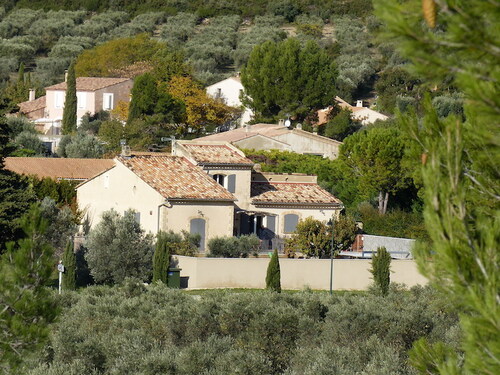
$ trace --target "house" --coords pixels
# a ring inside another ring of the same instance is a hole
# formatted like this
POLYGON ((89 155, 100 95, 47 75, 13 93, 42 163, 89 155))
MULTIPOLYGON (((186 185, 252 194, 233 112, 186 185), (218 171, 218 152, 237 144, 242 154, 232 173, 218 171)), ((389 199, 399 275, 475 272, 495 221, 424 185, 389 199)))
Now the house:
POLYGON ((244 89, 239 76, 231 77, 206 87, 206 92, 214 98, 223 100, 226 105, 239 108, 243 107, 244 110, 241 116, 239 123, 239 127, 246 125, 253 117, 253 112, 251 109, 244 107, 240 99, 244 89))
MULTIPOLYGON (((89 113, 92 115, 103 110, 110 110, 114 109, 118 102, 122 101, 126 102, 130 101, 130 92, 134 82, 128 78, 80 77, 76 79, 77 109, 77 118, 79 123, 83 115, 89 113)), ((50 135, 59 135, 62 121, 66 91, 66 82, 62 82, 45 88, 46 95, 39 98, 35 98, 35 91, 30 89, 29 100, 18 104, 20 109, 19 113, 34 121, 37 127, 43 134, 50 135)))
POLYGON ((255 124, 232 130, 203 137, 197 139, 197 141, 208 141, 229 142, 237 147, 245 149, 266 150, 276 149, 276 150, 296 152, 302 154, 308 154, 321 156, 325 158, 336 159, 339 153, 339 147, 343 143, 335 140, 302 130, 300 126, 290 129, 282 124, 255 124))
POLYGON ((216 236, 229 236, 254 233, 261 237, 267 249, 294 231, 299 220, 311 216, 317 219, 326 220, 339 213, 343 203, 316 184, 316 177, 299 174, 272 174, 258 172, 251 161, 239 149, 227 142, 175 141, 171 155, 143 154, 117 157, 113 167, 79 185, 77 191, 79 207, 85 209, 93 226, 98 223, 103 212, 112 208, 121 213, 129 209, 135 210, 137 219, 146 231, 156 233, 160 230, 186 231, 201 234, 200 250, 205 251, 207 241, 216 236))
MULTIPOLYGON (((388 119, 388 116, 382 114, 367 107, 363 107, 363 101, 358 99, 355 106, 351 105, 336 95, 335 101, 338 106, 343 109, 349 109, 352 113, 351 118, 357 120, 363 125, 368 125, 373 123, 378 120, 384 121, 388 119)), ((327 123, 327 117, 332 107, 329 107, 318 111, 318 126, 327 123)))
POLYGON ((100 173, 109 169, 115 165, 113 159, 89 159, 67 158, 53 158, 31 157, 7 157, 5 160, 5 169, 9 170, 18 174, 25 175, 33 175, 42 178, 48 177, 57 180, 66 180, 85 181, 100 173))

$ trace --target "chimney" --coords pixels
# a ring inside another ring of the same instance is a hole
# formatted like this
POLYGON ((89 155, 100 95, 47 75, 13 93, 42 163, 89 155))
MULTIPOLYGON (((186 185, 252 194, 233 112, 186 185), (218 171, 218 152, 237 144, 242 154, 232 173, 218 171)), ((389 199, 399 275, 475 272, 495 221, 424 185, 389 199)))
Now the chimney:
POLYGON ((67 82, 68 74, 68 70, 65 70, 64 77, 64 82, 67 82))
POLYGON ((357 100, 356 105, 356 107, 363 107, 363 100, 357 100))
POLYGON ((284 126, 284 119, 280 119, 278 123, 279 126, 284 126))
POLYGON ((246 125, 245 126, 245 132, 248 133, 249 133, 250 129, 250 125, 248 124, 246 125))
POLYGON ((34 101, 36 98, 36 94, 35 89, 29 89, 29 101, 34 101))
POLYGON ((131 150, 130 146, 126 145, 122 145, 122 150, 120 156, 124 157, 125 158, 130 158, 131 156, 131 150))
POLYGON ((296 129, 301 130, 302 130, 302 125, 303 124, 299 123, 296 125, 296 129))

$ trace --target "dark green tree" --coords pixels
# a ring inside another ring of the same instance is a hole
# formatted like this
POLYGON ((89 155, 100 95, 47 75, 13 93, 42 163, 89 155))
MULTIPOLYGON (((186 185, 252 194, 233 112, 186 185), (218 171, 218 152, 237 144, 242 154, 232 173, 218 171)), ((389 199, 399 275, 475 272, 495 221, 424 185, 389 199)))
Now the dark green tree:
POLYGON ((24 238, 7 244, 7 252, 0 257, 0 370, 4 373, 15 373, 22 361, 29 357, 36 350, 42 346, 49 333, 48 326, 55 318, 58 312, 53 295, 47 287, 51 280, 54 264, 52 247, 43 240, 42 236, 48 224, 41 216, 40 208, 36 205, 21 219, 21 227, 24 232, 24 238))
POLYGON ((325 136, 339 141, 343 141, 346 137, 352 134, 361 128, 361 124, 357 121, 351 118, 352 112, 348 109, 342 109, 337 115, 327 122, 325 130, 325 136))
POLYGON ((337 71, 334 63, 324 50, 320 48, 316 42, 308 41, 303 47, 297 39, 292 38, 278 43, 269 41, 255 47, 252 52, 245 67, 242 71, 241 79, 245 90, 247 104, 255 110, 257 114, 265 118, 289 115, 302 119, 310 112, 315 109, 323 108, 332 103, 335 95, 335 82, 337 71))
POLYGON ((76 83, 75 65, 73 61, 68 69, 67 80, 66 84, 67 84, 65 101, 63 113, 62 126, 62 134, 71 134, 76 132, 77 126, 77 106, 76 83))
POLYGON ((373 254, 370 272, 372 273, 375 285, 382 295, 387 295, 389 289, 390 279, 390 270, 391 256, 387 251, 385 247, 378 247, 376 254, 373 254))
POLYGON ((67 242, 65 251, 62 258, 62 262, 65 268, 62 279, 62 286, 63 290, 76 290, 76 257, 73 246, 73 242, 71 240, 67 242))
POLYGON ((170 245, 167 238, 163 232, 159 232, 157 236, 157 241, 153 258, 153 282, 160 281, 167 285, 167 280, 168 270, 170 263, 170 245))
POLYGON ((158 93, 157 84, 152 74, 146 73, 136 77, 131 93, 132 98, 130 103, 129 112, 127 123, 130 123, 132 120, 140 118, 145 115, 153 115, 156 104, 158 100, 158 93))
POLYGON ((266 289, 268 289, 280 293, 281 291, 281 278, 279 261, 277 249, 275 249, 271 258, 267 269, 266 280, 266 289))

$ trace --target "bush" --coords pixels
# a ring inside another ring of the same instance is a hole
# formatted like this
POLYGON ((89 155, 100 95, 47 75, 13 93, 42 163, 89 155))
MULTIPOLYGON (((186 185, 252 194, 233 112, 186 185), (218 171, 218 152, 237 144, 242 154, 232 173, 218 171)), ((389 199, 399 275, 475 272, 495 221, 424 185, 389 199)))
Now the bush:
MULTIPOLYGON (((100 140, 94 136, 80 133, 74 136, 71 136, 69 143, 65 145, 64 151, 65 157, 72 158, 101 158, 104 152, 104 149, 102 145, 100 140)), ((62 140, 59 146, 60 150, 62 146, 62 140)))
POLYGON ((266 289, 268 289, 280 293, 281 291, 281 278, 279 261, 277 249, 275 249, 268 265, 266 277, 266 289))
POLYGON ((286 251, 289 257, 294 257, 296 252, 300 252, 307 257, 316 257, 321 258, 329 255, 331 251, 331 231, 324 222, 308 217, 298 223, 295 231, 291 238, 287 239, 286 244, 286 251))
POLYGON ((153 248, 151 235, 146 235, 136 220, 134 210, 127 210, 122 218, 114 209, 103 213, 101 220, 90 232, 86 246, 89 250, 85 255, 93 278, 97 283, 108 284, 120 283, 128 277, 135 277, 143 281, 151 280, 153 248))
POLYGON ((385 247, 378 247, 376 254, 373 254, 372 259, 370 272, 372 273, 375 285, 382 295, 384 296, 388 293, 390 281, 390 270, 391 256, 387 251, 385 247))
POLYGON ((256 235, 252 234, 247 236, 245 235, 237 237, 215 237, 209 240, 208 243, 209 252, 206 256, 213 257, 238 258, 245 258, 252 254, 257 254, 259 249, 260 241, 256 235))
POLYGON ((25 130, 15 137, 15 143, 17 147, 17 151, 13 152, 15 156, 42 156, 47 154, 48 152, 47 148, 43 142, 39 138, 37 134, 31 131, 27 131, 25 130))

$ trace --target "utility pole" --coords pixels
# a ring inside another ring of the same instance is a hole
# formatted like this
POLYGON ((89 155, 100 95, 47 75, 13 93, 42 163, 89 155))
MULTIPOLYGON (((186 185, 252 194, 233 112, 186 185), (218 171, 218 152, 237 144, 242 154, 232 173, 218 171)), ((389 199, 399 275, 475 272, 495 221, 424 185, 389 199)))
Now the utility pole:
POLYGON ((332 217, 328 223, 329 224, 331 225, 331 233, 332 231, 331 238, 331 245, 330 264, 330 295, 332 295, 333 287, 333 265, 334 245, 334 220, 333 215, 332 217))
POLYGON ((59 278, 58 293, 61 294, 62 290, 62 275, 64 272, 65 268, 63 264, 62 265, 62 260, 60 260, 58 266, 57 264, 57 268, 59 273, 59 278))

